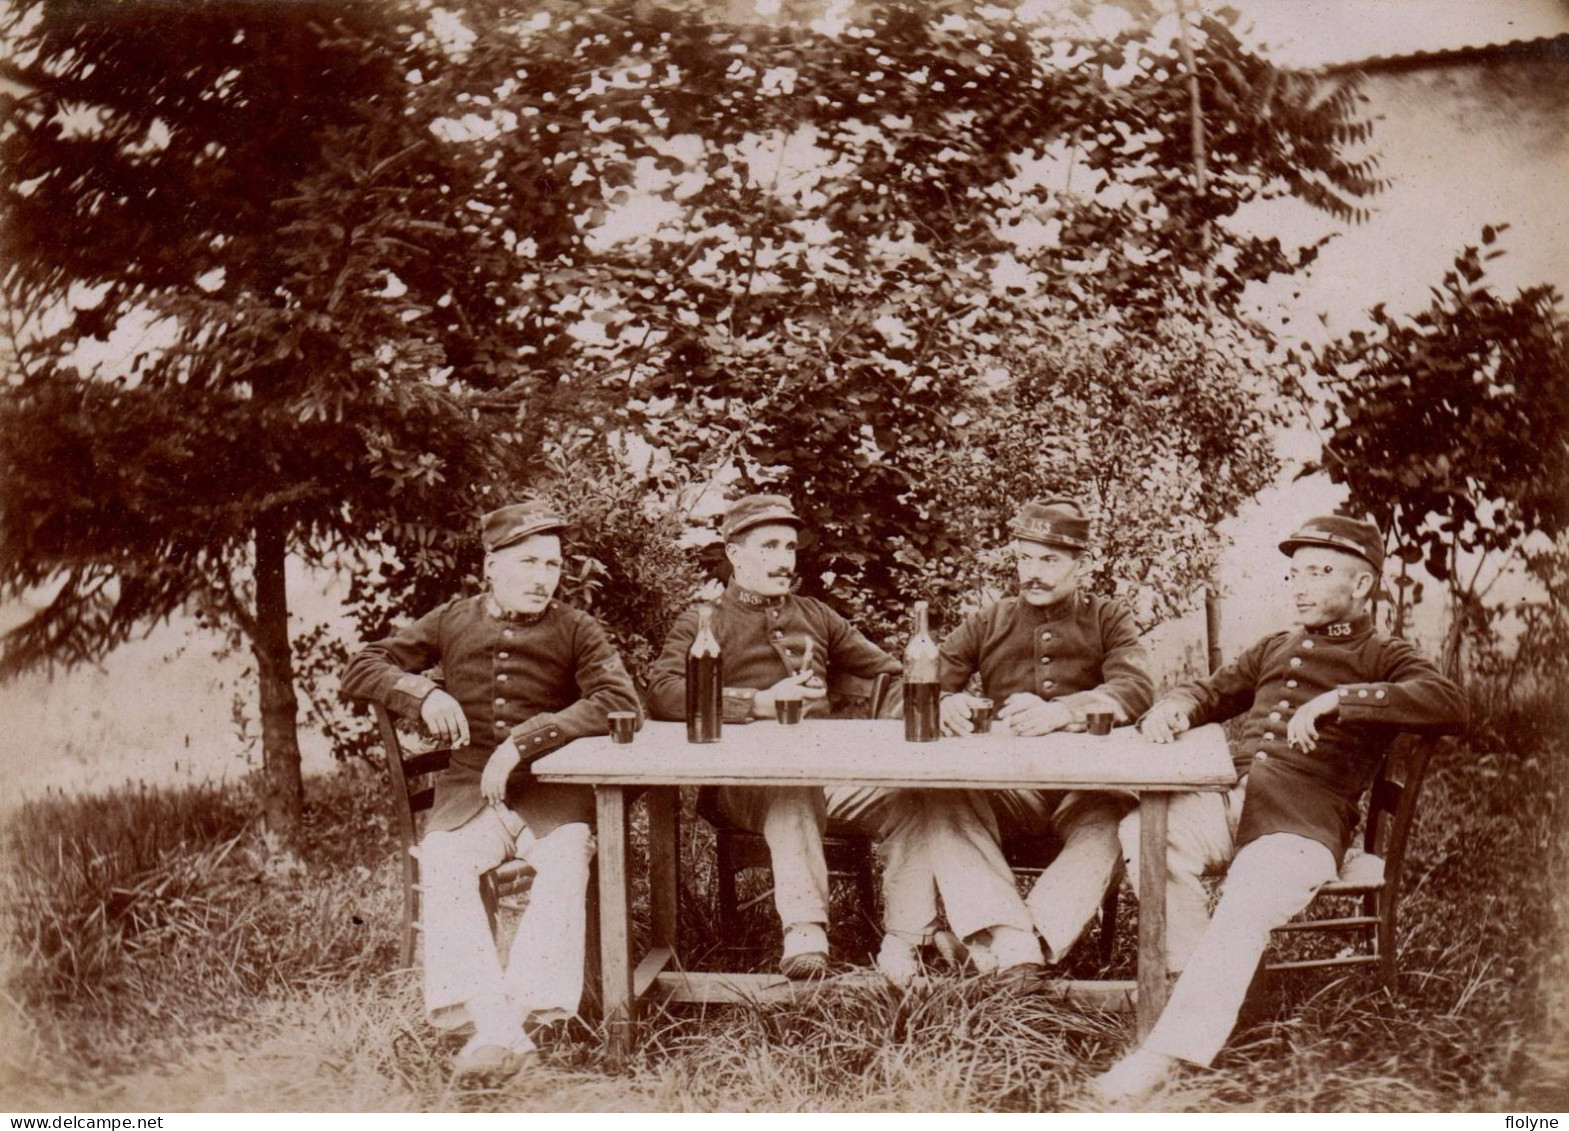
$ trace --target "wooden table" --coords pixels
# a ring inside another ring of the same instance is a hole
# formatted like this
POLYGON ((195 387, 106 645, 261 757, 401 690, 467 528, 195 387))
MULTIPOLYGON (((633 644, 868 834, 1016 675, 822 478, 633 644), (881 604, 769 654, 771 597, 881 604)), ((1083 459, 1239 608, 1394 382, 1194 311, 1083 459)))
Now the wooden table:
POLYGON ((1152 1027, 1166 1000, 1166 876, 1167 804, 1171 793, 1229 789, 1236 781, 1222 730, 1214 725, 1196 728, 1171 745, 1151 744, 1126 727, 1104 737, 1062 733, 1028 739, 1000 733, 919 744, 905 743, 901 720, 810 720, 792 728, 765 721, 725 727, 720 744, 688 744, 682 723, 648 723, 631 745, 615 745, 606 737, 580 739, 534 763, 533 771, 541 780, 592 785, 596 795, 603 1003, 614 1047, 626 1051, 637 1000, 652 988, 675 1000, 734 1000, 736 987, 793 989, 780 976, 665 973, 675 957, 679 862, 677 787, 685 785, 823 785, 987 789, 1115 789, 1137 793, 1142 806, 1138 982, 1080 983, 1094 1000, 1135 999, 1140 1037, 1152 1027), (651 950, 635 967, 631 951, 626 792, 627 788, 648 790, 651 950))

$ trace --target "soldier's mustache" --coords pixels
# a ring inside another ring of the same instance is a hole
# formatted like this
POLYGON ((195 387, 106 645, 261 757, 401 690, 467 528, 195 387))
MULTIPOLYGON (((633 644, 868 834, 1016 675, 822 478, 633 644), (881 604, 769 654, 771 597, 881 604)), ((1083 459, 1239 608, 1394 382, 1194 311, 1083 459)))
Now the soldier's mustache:
POLYGON ((787 569, 781 569, 768 572, 769 578, 790 579, 794 577, 794 571, 787 569))

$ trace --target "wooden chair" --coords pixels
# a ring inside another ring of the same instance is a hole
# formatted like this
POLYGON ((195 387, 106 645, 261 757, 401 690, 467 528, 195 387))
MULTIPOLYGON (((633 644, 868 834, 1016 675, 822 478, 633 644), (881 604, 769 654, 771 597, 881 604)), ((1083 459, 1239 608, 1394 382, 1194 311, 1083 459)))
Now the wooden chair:
POLYGON ((1277 929, 1280 934, 1313 933, 1348 934, 1363 944, 1360 950, 1331 957, 1277 961, 1266 965, 1266 970, 1275 971, 1354 965, 1377 965, 1380 981, 1391 990, 1396 987, 1398 914, 1408 850, 1423 781, 1436 750, 1448 740, 1429 736, 1403 735, 1392 748, 1369 793, 1362 854, 1347 859, 1338 879, 1323 886, 1303 916, 1277 929), (1349 898, 1360 899, 1361 914, 1311 917, 1326 901, 1349 898))
MULTIPOLYGON (((423 891, 420 878, 419 841, 423 831, 422 815, 430 810, 434 801, 434 777, 450 764, 451 750, 441 749, 410 755, 405 750, 391 713, 381 704, 372 704, 382 739, 403 850, 401 854, 404 893, 401 944, 401 965, 413 966, 416 938, 423 928, 422 915, 423 891)), ((533 871, 525 862, 511 859, 481 877, 481 896, 494 934, 500 899, 523 893, 532 882, 533 871)))

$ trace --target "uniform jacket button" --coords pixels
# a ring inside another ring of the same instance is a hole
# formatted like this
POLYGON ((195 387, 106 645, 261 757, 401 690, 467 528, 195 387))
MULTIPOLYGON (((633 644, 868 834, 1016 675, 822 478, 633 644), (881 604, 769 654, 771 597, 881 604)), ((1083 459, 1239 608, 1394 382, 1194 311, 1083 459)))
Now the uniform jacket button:
POLYGON ((1307 639, 1302 642, 1302 648, 1306 650, 1312 650, 1315 646, 1315 642, 1311 639, 1307 639))
POLYGON ((1292 667, 1297 668, 1301 667, 1303 662, 1302 657, 1292 657, 1289 662, 1292 667))
POLYGON ((1298 687, 1298 681, 1293 679, 1286 681, 1286 687, 1293 689, 1298 687))
POLYGON ((497 658, 504 660, 509 658, 510 653, 504 650, 497 653, 497 658))

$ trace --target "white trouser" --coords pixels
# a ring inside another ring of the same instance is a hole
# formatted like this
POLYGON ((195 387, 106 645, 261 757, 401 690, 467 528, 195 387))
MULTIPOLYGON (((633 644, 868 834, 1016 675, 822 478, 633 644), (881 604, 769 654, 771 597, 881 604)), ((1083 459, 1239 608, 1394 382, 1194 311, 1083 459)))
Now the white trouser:
MULTIPOLYGON (((1172 794, 1168 807, 1167 900, 1167 965, 1170 972, 1181 972, 1209 923, 1209 899, 1201 878, 1207 870, 1224 871, 1235 850, 1235 834, 1245 794, 1246 777, 1228 793, 1206 792, 1172 794)), ((1136 809, 1122 819, 1119 830, 1128 881, 1137 897, 1140 883, 1140 812, 1136 809)))
MULTIPOLYGON (((1053 830, 1064 843, 1059 853, 1037 879, 1025 901, 1031 921, 1045 944, 1047 961, 1061 963, 1098 910, 1122 856, 1117 833, 1118 819, 1125 802, 1114 794, 1017 790, 983 793, 995 815, 994 836, 1041 835, 1053 830)), ((1007 868, 999 849, 995 861, 1007 868)))
POLYGON ((1332 851, 1317 841, 1291 833, 1275 833, 1253 840, 1237 852, 1222 888, 1220 901, 1144 1048, 1204 1066, 1209 1065, 1233 1030, 1244 998, 1274 928, 1287 922, 1311 902, 1318 888, 1338 874, 1332 851))
POLYGON ((494 809, 486 808, 456 830, 428 833, 420 845, 420 868, 423 890, 425 1008, 445 1026, 457 1026, 467 1015, 482 1035, 504 1044, 533 1012, 554 1010, 576 1013, 581 996, 584 964, 587 887, 594 842, 588 825, 577 822, 562 825, 537 840, 510 811, 505 818, 521 831, 513 833, 494 809), (527 861, 537 873, 503 971, 480 894, 479 876, 513 857, 527 861))
POLYGON ((936 893, 941 893, 951 927, 963 936, 1000 925, 1030 930, 1030 920, 1011 874, 997 849, 995 835, 964 790, 895 790, 843 785, 827 790, 829 818, 847 823, 878 839, 881 854, 885 933, 917 945, 929 934, 936 917, 936 893), (995 857, 1001 869, 993 868, 989 858, 995 857))
MULTIPOLYGON (((1041 933, 1051 961, 1061 960, 1097 909, 1119 860, 1116 827, 1118 801, 1103 795, 1016 791, 929 790, 913 794, 922 801, 920 821, 906 820, 883 830, 885 931, 917 943, 936 917, 935 895, 940 892, 951 928, 964 938, 1000 926, 1041 933), (1003 835, 1039 835, 1054 829, 1065 842, 1063 850, 1036 882, 1027 901, 1020 898, 1015 878, 999 845, 1003 835)), ((842 797, 831 796, 831 812, 853 818, 855 790, 842 797)))
POLYGON ((769 848, 774 885, 775 907, 784 928, 797 924, 827 925, 829 888, 822 839, 827 817, 822 787, 747 787, 725 786, 719 790, 718 802, 720 810, 740 827, 763 835, 769 848))

